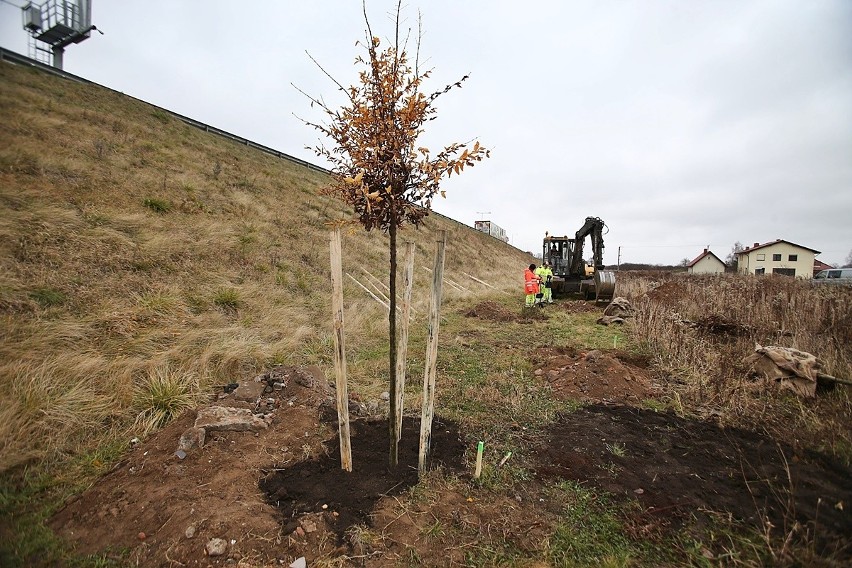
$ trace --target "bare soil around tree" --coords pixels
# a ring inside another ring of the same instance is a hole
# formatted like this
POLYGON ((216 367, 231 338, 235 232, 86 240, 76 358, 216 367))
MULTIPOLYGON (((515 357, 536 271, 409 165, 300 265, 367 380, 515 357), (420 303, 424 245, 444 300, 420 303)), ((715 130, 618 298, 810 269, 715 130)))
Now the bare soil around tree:
POLYGON ((493 492, 471 479, 475 443, 453 423, 435 418, 430 469, 438 468, 448 482, 425 499, 411 497, 417 482, 418 419, 405 419, 398 468, 387 467, 387 420, 362 418, 353 421, 353 473, 341 471, 335 422, 329 422, 332 389, 320 376, 312 381, 291 382, 275 395, 280 404, 270 427, 262 432, 221 432, 181 460, 174 452, 180 433, 191 426, 195 415, 191 411, 138 446, 109 474, 52 518, 51 526, 84 554, 113 552, 141 566, 287 565, 302 555, 310 562, 346 556, 350 565, 397 566, 416 550, 417 560, 428 565, 463 565, 470 546, 494 530, 530 554, 560 519, 560 509, 548 502, 548 487, 566 480, 631 503, 623 523, 639 534, 657 537, 677 530, 707 527, 718 514, 762 530, 786 531, 796 522, 813 528, 815 543, 825 555, 849 559, 852 530, 852 483, 845 468, 818 453, 796 450, 754 432, 720 428, 712 423, 623 404, 653 395, 641 357, 558 349, 537 351, 540 379, 565 396, 587 397, 591 405, 561 415, 545 429, 527 432, 528 445, 514 459, 528 465, 535 476, 508 493, 493 492), (206 547, 215 538, 227 543, 222 556, 210 556, 206 547), (364 538, 367 533, 381 534, 381 540, 364 538))

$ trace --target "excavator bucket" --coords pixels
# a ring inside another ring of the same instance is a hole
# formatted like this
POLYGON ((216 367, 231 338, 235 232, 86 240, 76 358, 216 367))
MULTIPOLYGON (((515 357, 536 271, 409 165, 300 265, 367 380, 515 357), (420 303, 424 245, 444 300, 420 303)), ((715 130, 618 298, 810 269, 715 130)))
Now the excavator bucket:
POLYGON ((596 303, 607 303, 611 302, 614 296, 616 280, 615 271, 599 270, 595 274, 594 278, 595 284, 595 297, 596 303))

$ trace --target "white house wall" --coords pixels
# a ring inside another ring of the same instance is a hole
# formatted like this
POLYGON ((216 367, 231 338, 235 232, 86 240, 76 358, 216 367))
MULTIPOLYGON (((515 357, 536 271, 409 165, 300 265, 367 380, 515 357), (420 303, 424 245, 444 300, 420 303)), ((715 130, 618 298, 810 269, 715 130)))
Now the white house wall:
POLYGON ((706 274, 723 273, 725 270, 725 265, 715 257, 711 255, 707 255, 694 264, 688 271, 695 274, 706 274))
POLYGON ((784 269, 794 269, 796 277, 812 278, 813 274, 813 268, 815 255, 812 251, 793 245, 781 242, 769 245, 753 250, 741 252, 738 256, 738 273, 754 274, 762 268, 767 275, 773 274, 773 269, 779 268, 784 269), (780 255, 780 260, 774 260, 775 255, 780 255), (795 256, 797 260, 790 260, 791 255, 795 256))

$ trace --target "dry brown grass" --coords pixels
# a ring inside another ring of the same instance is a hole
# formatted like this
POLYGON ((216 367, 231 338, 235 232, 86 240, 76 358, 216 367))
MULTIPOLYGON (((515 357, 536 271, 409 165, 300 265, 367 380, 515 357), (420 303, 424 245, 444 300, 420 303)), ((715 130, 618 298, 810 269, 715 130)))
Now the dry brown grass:
POLYGON ((619 275, 618 294, 627 297, 636 309, 634 331, 637 340, 654 355, 658 369, 667 377, 673 405, 678 409, 683 405, 720 416, 723 421, 750 427, 777 427, 783 439, 789 439, 792 429, 814 446, 831 450, 848 462, 852 459, 852 438, 848 426, 852 416, 852 400, 848 387, 839 387, 813 401, 801 401, 790 395, 782 395, 772 386, 752 379, 743 358, 753 352, 755 344, 791 347, 814 354, 825 364, 823 372, 842 378, 852 377, 852 288, 841 286, 819 286, 807 281, 778 277, 760 277, 737 275, 708 276, 633 274, 626 272, 619 275))
MULTIPOLYGON (((0 137, 0 471, 48 453, 71 452, 97 442, 98 430, 108 423, 139 433, 156 421, 140 402, 165 383, 175 403, 211 392, 211 386, 244 379, 275 363, 316 364, 331 372, 328 222, 349 215, 344 205, 317 194, 327 179, 322 174, 188 127, 147 105, 95 87, 78 84, 2 62, 0 74, 0 137)), ((530 260, 525 254, 451 220, 433 214, 420 229, 403 229, 399 239, 416 241, 415 306, 421 320, 426 311, 436 229, 448 229, 447 277, 459 285, 448 285, 444 293, 448 301, 485 290, 482 285, 461 274, 462 270, 503 290, 517 292, 519 270, 530 260)), ((347 344, 355 358, 349 376, 356 388, 380 391, 388 373, 370 357, 359 363, 357 353, 375 348, 387 334, 387 312, 351 281, 345 279, 347 344)), ((366 284, 364 270, 387 282, 388 242, 385 235, 354 230, 344 236, 344 270, 366 284)))

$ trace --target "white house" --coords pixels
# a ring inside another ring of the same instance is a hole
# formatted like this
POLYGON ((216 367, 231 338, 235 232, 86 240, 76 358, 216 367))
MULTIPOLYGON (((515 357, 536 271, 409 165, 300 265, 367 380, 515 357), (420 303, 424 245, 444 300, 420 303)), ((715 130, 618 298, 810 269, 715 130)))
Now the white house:
POLYGON ((737 253, 738 267, 738 272, 744 274, 774 274, 807 278, 812 278, 813 274, 815 255, 820 254, 820 251, 792 243, 781 239, 763 244, 755 243, 752 247, 748 247, 737 253))
POLYGON ((687 272, 697 274, 716 274, 725 272, 725 263, 717 257, 714 253, 705 248, 704 251, 687 265, 687 272))

